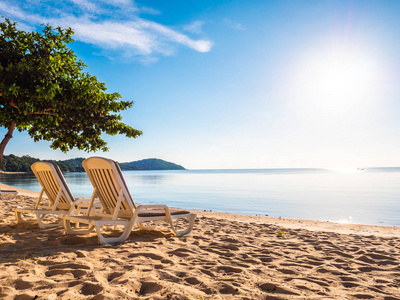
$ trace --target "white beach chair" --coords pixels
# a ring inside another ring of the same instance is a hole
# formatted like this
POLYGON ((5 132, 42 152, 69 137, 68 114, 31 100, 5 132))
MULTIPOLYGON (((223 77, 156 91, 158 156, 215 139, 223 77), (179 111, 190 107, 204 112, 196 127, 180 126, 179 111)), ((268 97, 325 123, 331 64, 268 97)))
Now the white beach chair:
POLYGON ((193 228, 196 215, 187 211, 173 210, 169 209, 166 205, 140 205, 136 206, 129 192, 118 164, 112 160, 98 157, 91 157, 82 162, 83 166, 92 184, 94 189, 87 215, 83 216, 78 216, 66 215, 62 216, 65 230, 67 234, 85 234, 95 229, 98 236, 98 240, 100 244, 105 244, 126 241, 136 223, 143 230, 154 229, 155 226, 149 227, 143 225, 142 222, 149 221, 167 221, 170 225, 173 233, 179 237, 190 232, 193 228), (125 227, 121 235, 117 237, 105 237, 101 231, 101 226, 112 226, 121 225, 125 227), (185 230, 177 231, 173 223, 174 219, 186 218, 188 221, 188 226, 185 230), (76 230, 71 227, 71 222, 84 223, 88 225, 89 230, 76 230), (94 211, 92 205, 95 198, 99 198, 103 209, 102 213, 94 211))
POLYGON ((35 214, 40 228, 48 228, 62 225, 62 221, 58 224, 50 223, 44 223, 44 219, 45 215, 57 215, 59 216, 65 214, 79 213, 89 207, 89 200, 74 198, 71 193, 62 173, 58 166, 54 163, 46 162, 36 162, 30 167, 40 184, 42 188, 34 208, 18 208, 14 210, 17 221, 18 224, 24 221, 22 215, 24 213, 28 213, 35 214), (47 205, 41 205, 43 198, 43 194, 46 194, 49 204, 47 205))
POLYGON ((0 197, 4 200, 12 200, 18 195, 18 191, 14 190, 10 190, 0 189, 0 197))

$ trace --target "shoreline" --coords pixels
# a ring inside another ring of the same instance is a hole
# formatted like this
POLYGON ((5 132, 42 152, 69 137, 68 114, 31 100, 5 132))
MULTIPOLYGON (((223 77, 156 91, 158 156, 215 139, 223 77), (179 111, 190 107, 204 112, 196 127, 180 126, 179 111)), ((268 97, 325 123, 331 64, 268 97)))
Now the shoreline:
MULTIPOLYGON (((7 185, 0 183, 0 189, 13 190, 14 190, 18 191, 19 195, 31 197, 38 197, 40 193, 38 192, 33 191, 20 188, 7 185)), ((0 201, 2 201, 1 199, 0 201)))
MULTIPOLYGON (((136 174, 128 179, 130 188, 135 195, 135 200, 139 203, 162 203, 164 199, 166 204, 207 211, 211 208, 215 212, 261 216, 281 217, 287 219, 309 220, 345 224, 358 224, 378 226, 400 227, 399 214, 396 208, 396 200, 399 196, 396 187, 396 177, 400 174, 397 170, 395 176, 389 172, 382 175, 363 178, 371 175, 343 175, 350 180, 353 180, 351 184, 335 175, 332 179, 339 180, 339 185, 328 177, 318 178, 318 188, 310 186, 310 178, 304 177, 306 181, 302 184, 296 183, 287 191, 262 183, 263 181, 272 182, 278 179, 279 184, 283 184, 288 178, 279 176, 267 177, 255 175, 259 186, 253 191, 246 182, 250 176, 240 177, 234 175, 230 177, 225 174, 212 175, 206 174, 199 175, 201 179, 200 183, 192 182, 193 188, 182 193, 180 189, 185 187, 188 180, 193 180, 198 175, 181 175, 186 181, 176 182, 180 188, 175 189, 174 184, 168 185, 177 175, 169 174, 164 176, 160 171, 155 176, 136 174), (208 182, 212 178, 217 180, 221 187, 217 189, 211 187, 208 182), (230 196, 229 185, 237 181, 236 192, 230 196), (324 204, 327 199, 334 205, 334 209, 330 209, 324 204), (155 193, 148 189, 150 181, 155 188, 155 193), (249 196, 254 204, 250 206, 246 203, 249 196), (369 179, 379 183, 368 186, 369 179), (168 189, 168 194, 164 198, 163 189, 168 189), (146 194, 135 194, 140 189, 146 194), (141 178, 139 182, 135 182, 135 178, 141 178), (355 186, 359 187, 354 190, 355 186)), ((75 197, 90 197, 92 191, 90 183, 85 173, 77 173, 65 174, 66 180, 77 180, 71 188, 75 197)), ((4 176, 0 182, 40 191, 40 187, 33 174, 31 176, 25 175, 15 175, 9 178, 4 176), (32 185, 25 185, 27 181, 32 185)))
MULTIPOLYGON (((260 224, 265 223, 295 229, 306 229, 312 231, 324 231, 345 234, 374 235, 385 237, 400 237, 400 227, 394 226, 373 225, 363 224, 341 223, 326 221, 296 219, 276 217, 246 215, 242 214, 226 213, 198 210, 190 210, 199 216, 219 218, 232 221, 254 222, 260 224)), ((0 182, 0 189, 8 189, 17 190, 21 196, 34 197, 38 197, 40 192, 36 192, 2 184, 0 182)), ((82 199, 86 197, 78 197, 82 199)), ((185 208, 177 208, 181 210, 185 208)))
POLYGON ((16 174, 32 174, 32 172, 14 172, 4 171, 0 170, 0 174, 4 174, 8 175, 9 173, 9 175, 16 174))

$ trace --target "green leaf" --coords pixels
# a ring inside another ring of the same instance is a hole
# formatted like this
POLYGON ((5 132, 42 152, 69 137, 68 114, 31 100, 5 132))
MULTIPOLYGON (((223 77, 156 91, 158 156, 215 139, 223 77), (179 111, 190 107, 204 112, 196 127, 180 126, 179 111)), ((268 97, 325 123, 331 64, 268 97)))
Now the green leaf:
POLYGON ((73 42, 73 32, 71 28, 63 29, 59 27, 54 28, 46 24, 41 32, 28 32, 17 29, 16 23, 6 18, 0 24, 0 126, 8 127, 11 119, 17 124, 16 129, 20 131, 27 131, 34 141, 46 140, 51 142, 51 148, 66 152, 74 148, 87 151, 108 150, 107 144, 101 137, 102 133, 113 135, 122 134, 129 138, 137 138, 142 132, 123 123, 119 112, 132 107, 133 101, 123 101, 119 92, 107 93, 106 85, 95 77, 84 71, 85 65, 75 54, 68 45, 73 42))

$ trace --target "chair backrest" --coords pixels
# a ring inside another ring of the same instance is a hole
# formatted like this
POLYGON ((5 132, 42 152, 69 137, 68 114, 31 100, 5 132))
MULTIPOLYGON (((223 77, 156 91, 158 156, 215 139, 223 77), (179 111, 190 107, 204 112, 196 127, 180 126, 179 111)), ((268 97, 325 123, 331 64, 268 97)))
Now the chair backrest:
POLYGON ((71 193, 63 175, 61 171, 58 166, 54 163, 48 162, 35 162, 31 167, 32 170, 50 202, 50 206, 54 205, 61 190, 62 192, 59 201, 56 208, 58 210, 69 210, 71 206, 74 201, 74 198, 71 193))
POLYGON ((81 162, 96 192, 95 196, 99 198, 103 209, 106 214, 114 215, 118 209, 117 216, 126 217, 130 217, 136 207, 130 194, 118 164, 113 160, 100 157, 91 157, 81 162), (123 198, 119 206, 118 204, 120 195, 123 198))

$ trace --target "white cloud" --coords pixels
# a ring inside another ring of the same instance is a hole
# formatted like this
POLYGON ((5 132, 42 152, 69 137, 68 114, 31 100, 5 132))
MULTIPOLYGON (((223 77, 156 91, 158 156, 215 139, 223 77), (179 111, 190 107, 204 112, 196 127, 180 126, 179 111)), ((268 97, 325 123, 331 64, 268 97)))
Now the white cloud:
POLYGON ((153 8, 149 7, 140 6, 139 9, 140 13, 148 14, 153 15, 160 15, 161 13, 160 11, 153 8))
POLYGON ((135 21, 119 22, 112 21, 94 22, 89 19, 71 17, 67 18, 50 20, 50 23, 59 25, 62 27, 70 27, 74 29, 75 33, 74 37, 78 40, 100 46, 109 49, 123 49, 123 52, 128 55, 158 55, 156 54, 170 55, 174 52, 170 44, 173 43, 184 45, 199 52, 207 52, 211 50, 212 42, 205 40, 194 40, 183 34, 177 32, 167 27, 151 21, 144 20, 139 18, 135 21))
POLYGON ((100 1, 106 3, 116 6, 133 6, 133 2, 130 0, 102 0, 100 1))
POLYGON ((231 21, 231 20, 227 18, 226 17, 223 21, 226 26, 228 26, 228 27, 236 30, 245 31, 246 29, 243 25, 237 22, 231 21))
POLYGON ((202 52, 206 52, 210 51, 212 46, 212 42, 207 40, 194 40, 185 35, 170 29, 167 27, 154 22, 148 21, 143 21, 143 28, 147 28, 154 32, 158 33, 161 39, 165 39, 173 41, 187 46, 197 51, 202 52))
POLYGON ((92 12, 97 10, 98 9, 96 5, 93 3, 89 1, 85 0, 70 0, 70 1, 78 6, 82 9, 87 10, 92 12))
MULTIPOLYGON (((105 19, 101 19, 100 12, 104 11, 99 2, 92 2, 88 0, 69 0, 72 5, 77 6, 86 12, 76 16, 76 11, 69 6, 64 8, 60 7, 51 7, 53 14, 48 17, 29 13, 25 6, 23 10, 20 7, 7 4, 0 0, 0 12, 6 13, 8 17, 15 19, 19 22, 25 22, 33 26, 45 23, 49 23, 54 26, 71 27, 75 32, 74 39, 83 42, 95 45, 101 49, 113 50, 117 53, 121 53, 125 56, 148 56, 148 58, 143 58, 142 61, 154 61, 156 56, 163 55, 167 56, 175 53, 177 46, 182 45, 199 52, 207 52, 211 50, 212 42, 208 40, 199 40, 193 39, 186 35, 161 24, 130 14, 128 19, 120 20, 118 12, 114 18, 112 12, 105 19), (74 15, 67 12, 74 10, 74 15), (58 9, 60 14, 55 13, 58 9)), ((132 10, 139 11, 131 0, 120 0, 116 1, 106 0, 101 1, 106 2, 121 7, 126 7, 132 10)), ((192 23, 192 30, 201 30, 202 23, 199 21, 192 23)))
POLYGON ((110 11, 109 7, 119 8, 121 10, 117 12, 121 15, 127 14, 131 14, 135 12, 138 12, 139 10, 135 4, 132 0, 101 0, 99 1, 105 4, 110 6, 104 10, 110 11))
POLYGON ((198 20, 184 26, 183 29, 186 31, 197 34, 201 34, 202 32, 202 26, 204 25, 204 21, 200 21, 198 20))
POLYGON ((39 16, 32 14, 26 12, 16 6, 10 5, 2 1, 0 1, 0 12, 4 12, 8 15, 4 15, 4 17, 11 17, 19 19, 26 22, 35 22, 33 23, 39 22, 43 22, 44 19, 39 16))

